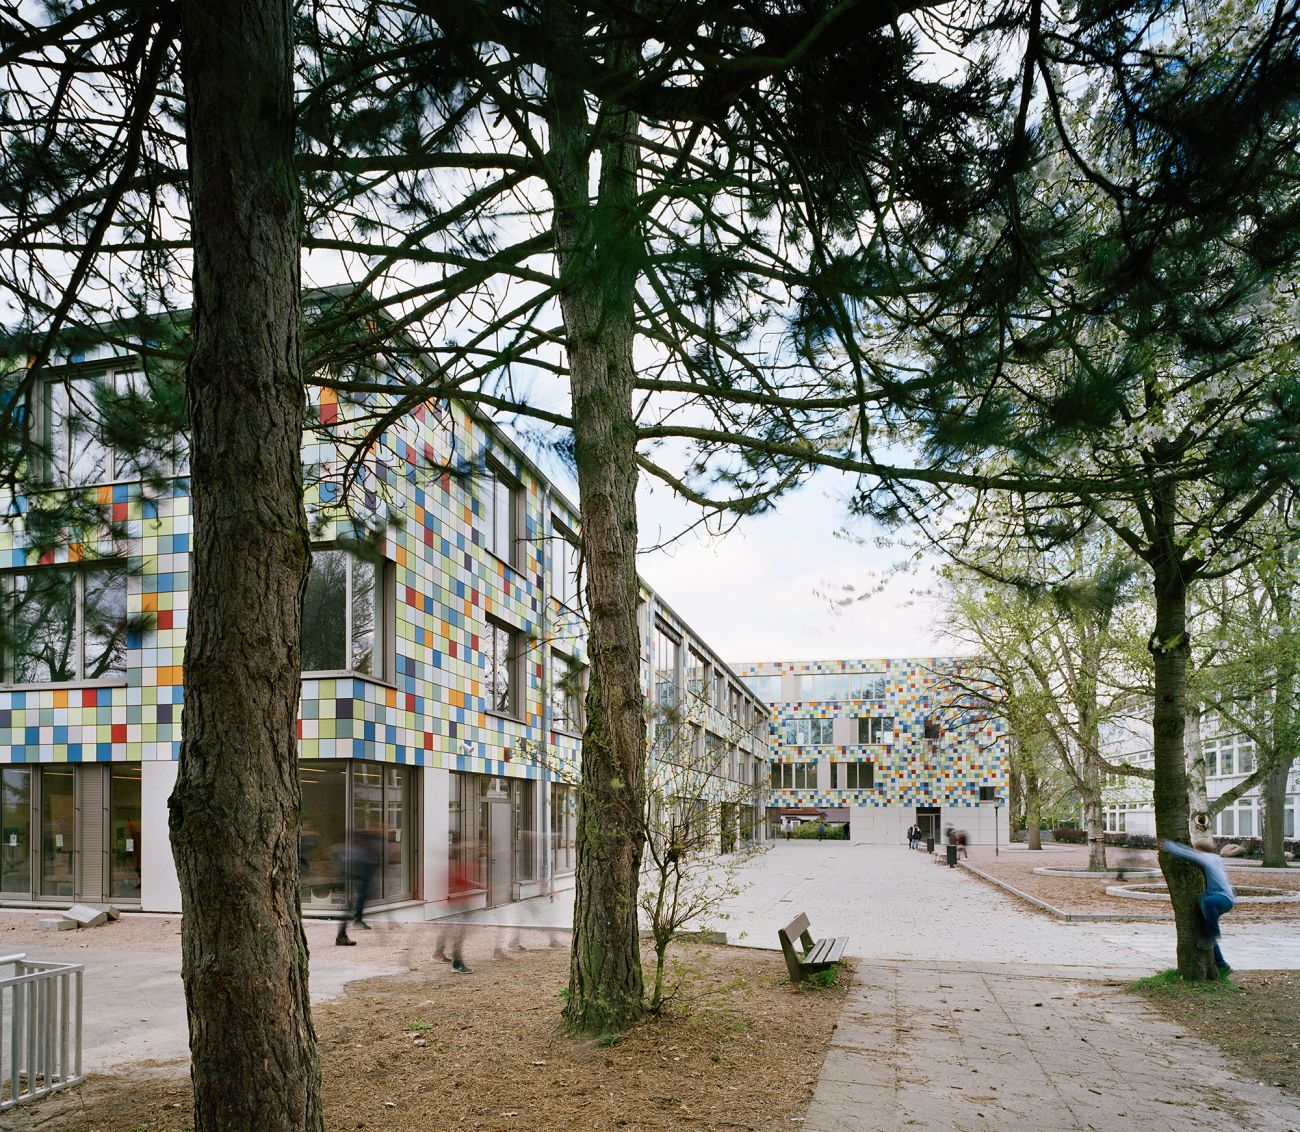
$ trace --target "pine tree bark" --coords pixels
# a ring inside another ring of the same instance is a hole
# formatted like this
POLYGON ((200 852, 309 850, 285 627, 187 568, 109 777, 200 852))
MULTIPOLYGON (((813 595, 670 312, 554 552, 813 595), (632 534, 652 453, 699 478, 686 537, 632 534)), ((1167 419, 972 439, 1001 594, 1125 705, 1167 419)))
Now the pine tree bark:
MULTIPOLYGON (((1172 536, 1152 562, 1155 614, 1154 630, 1149 642, 1154 672, 1153 743, 1155 816, 1157 837, 1186 843, 1189 838, 1189 817, 1184 738, 1190 641, 1187 625, 1187 590, 1181 562, 1172 550, 1172 536)), ((1218 978, 1213 953, 1196 947, 1202 924, 1198 900, 1204 889, 1204 878, 1199 869, 1160 850, 1159 861, 1168 886, 1176 924, 1177 969, 1184 980, 1199 981, 1218 978)), ((1159 491, 1153 511, 1172 517, 1172 487, 1159 491)), ((1171 534, 1173 526, 1171 517, 1162 530, 1171 534)))
POLYGON ((193 349, 188 372, 194 547, 185 665, 185 705, 179 777, 170 801, 171 836, 182 892, 182 970, 190 1026, 195 1132, 322 1130, 319 1066, 308 998, 308 956, 298 901, 298 794, 295 723, 300 684, 300 619, 309 555, 300 455, 304 400, 299 347, 299 204, 294 162, 291 7, 286 1, 187 0, 182 5, 182 44, 194 251, 193 349))
MULTIPOLYGON (((595 138, 584 91, 563 74, 550 75, 552 185, 557 259, 561 277, 560 304, 567 341, 589 616, 588 650, 591 662, 576 835, 577 858, 573 942, 566 1024, 573 1033, 598 1034, 622 1031, 644 1014, 644 989, 637 918, 639 874, 642 854, 646 729, 640 667, 638 608, 635 423, 632 402, 635 283, 641 258, 640 230, 636 212, 637 116, 614 105, 603 104, 595 138), (600 172, 594 204, 589 198, 590 161, 598 155, 600 172)), ((559 2, 549 9, 550 32, 561 42, 581 40, 583 25, 571 5, 559 2)))

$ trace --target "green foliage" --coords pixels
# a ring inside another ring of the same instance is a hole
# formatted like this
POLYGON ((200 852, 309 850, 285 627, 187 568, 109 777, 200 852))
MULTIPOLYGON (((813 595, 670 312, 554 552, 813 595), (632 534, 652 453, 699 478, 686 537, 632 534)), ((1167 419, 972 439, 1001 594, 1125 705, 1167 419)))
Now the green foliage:
POLYGON ((806 821, 799 824, 793 832, 793 837, 797 839, 824 840, 846 840, 849 835, 848 826, 844 823, 826 823, 810 821, 806 821))
POLYGON ((804 976, 800 982, 800 989, 814 991, 822 991, 834 988, 838 986, 842 962, 822 970, 804 976))
POLYGON ((1189 980, 1184 978, 1177 969, 1166 969, 1158 974, 1140 979, 1131 984, 1131 990, 1148 997, 1184 997, 1193 999, 1216 999, 1241 993, 1239 988, 1232 982, 1227 972, 1221 971, 1218 980, 1189 980))
POLYGON ((408 1032, 415 1033, 423 1033, 432 1031, 435 1027, 431 1024, 418 1019, 411 1021, 408 1026, 408 1032))

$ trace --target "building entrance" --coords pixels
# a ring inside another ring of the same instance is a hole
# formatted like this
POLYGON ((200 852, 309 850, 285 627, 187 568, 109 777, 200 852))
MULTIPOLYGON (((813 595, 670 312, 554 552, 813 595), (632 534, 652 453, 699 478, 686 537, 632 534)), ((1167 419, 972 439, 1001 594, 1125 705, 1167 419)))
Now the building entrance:
POLYGON ((937 843, 941 840, 940 835, 940 829, 941 811, 939 807, 916 807, 916 823, 920 830, 921 840, 932 839, 937 843))

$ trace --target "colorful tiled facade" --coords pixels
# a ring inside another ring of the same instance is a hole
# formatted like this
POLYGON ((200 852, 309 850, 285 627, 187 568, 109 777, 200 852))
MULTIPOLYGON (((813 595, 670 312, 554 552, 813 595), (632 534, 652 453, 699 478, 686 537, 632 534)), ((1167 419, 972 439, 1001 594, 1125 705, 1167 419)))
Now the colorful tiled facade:
MULTIPOLYGON (((509 438, 460 404, 428 403, 390 427, 370 449, 346 500, 341 497, 346 441, 359 434, 359 408, 321 389, 310 409, 316 423, 304 433, 305 500, 317 547, 367 548, 375 595, 369 654, 304 676, 299 723, 300 759, 318 769, 339 763, 386 771, 379 804, 403 871, 388 894, 436 914, 448 894, 448 844, 457 842, 457 798, 463 795, 462 818, 482 799, 510 798, 532 835, 505 897, 518 899, 566 868, 563 788, 580 758, 579 725, 557 717, 556 664, 582 669, 586 661, 585 630, 574 586, 560 575, 578 559, 566 538, 582 528, 574 507, 509 438), (507 693, 492 680, 509 669, 508 707, 492 700, 507 693), (492 648, 510 648, 495 670, 492 648), (537 784, 529 792, 512 792, 519 781, 537 784)), ((0 845, 0 901, 23 903, 112 898, 107 879, 125 853, 139 875, 133 883, 141 907, 174 911, 180 902, 166 831, 166 807, 180 748, 191 526, 188 479, 182 474, 112 482, 76 481, 95 508, 77 526, 37 540, 28 517, 50 494, 15 499, 16 520, 0 527, 0 566, 10 587, 28 585, 37 572, 112 562, 125 570, 124 654, 110 677, 18 684, 11 665, 0 689, 0 777, 6 789, 0 845), (94 764, 138 768, 92 787, 89 770, 72 778, 49 769, 94 764), (120 819, 109 796, 120 782, 136 799, 120 819), (85 821, 83 812, 102 804, 105 817, 85 821), (50 798, 67 812, 51 818, 50 798)), ((735 675, 648 589, 641 609, 647 673, 654 625, 667 625, 732 686, 747 712, 759 707, 735 675)), ((139 370, 135 358, 104 358, 76 362, 56 377, 89 380, 139 370)), ((737 772, 765 759, 766 729, 756 726, 734 734, 737 772)), ((727 711, 702 702, 693 709, 702 722, 722 732, 727 711)), ((346 787, 352 806, 360 788, 355 774, 346 787)), ((350 619, 345 649, 361 636, 350 619)), ((347 566, 349 602, 357 566, 347 566)))
POLYGON ((849 821, 853 841, 885 843, 902 841, 908 825, 963 828, 973 842, 993 841, 998 807, 1006 805, 1007 739, 1004 720, 984 710, 970 693, 973 662, 957 657, 740 662, 734 667, 773 711, 770 727, 771 792, 768 799, 769 814, 779 821, 782 811, 820 810, 832 819, 849 821))

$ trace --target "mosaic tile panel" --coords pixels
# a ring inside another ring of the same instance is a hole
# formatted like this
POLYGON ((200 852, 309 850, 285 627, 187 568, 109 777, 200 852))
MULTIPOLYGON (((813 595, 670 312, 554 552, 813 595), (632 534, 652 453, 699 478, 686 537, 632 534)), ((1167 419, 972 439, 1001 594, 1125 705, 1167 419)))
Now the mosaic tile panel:
MULTIPOLYGON (((391 679, 381 681, 347 671, 304 676, 298 732, 301 758, 349 758, 522 777, 539 777, 543 743, 553 764, 577 763, 579 737, 547 726, 543 692, 552 647, 583 663, 586 655, 582 617, 550 597, 552 513, 576 531, 580 526, 570 504, 531 469, 502 436, 462 407, 444 402, 425 404, 385 432, 368 452, 345 502, 343 495, 343 442, 358 434, 356 406, 322 389, 310 407, 320 426, 304 433, 305 501, 315 542, 361 539, 374 529, 393 574, 395 657, 391 679), (523 668, 521 719, 488 712, 483 644, 489 615, 519 631, 528 642, 523 668), (483 470, 488 454, 519 483, 521 504, 517 569, 487 550, 483 470)), ((57 566, 94 558, 123 559, 128 567, 127 612, 141 627, 128 638, 126 680, 109 686, 65 685, 0 689, 0 762, 165 761, 179 758, 184 640, 188 617, 191 512, 186 478, 155 484, 125 483, 89 488, 103 521, 94 530, 70 532, 53 548, 38 550, 28 545, 25 521, 28 499, 15 500, 18 522, 0 526, 0 569, 57 566)))
POLYGON ((873 762, 873 787, 868 790, 772 790, 767 803, 777 808, 864 806, 880 808, 926 806, 971 807, 979 804, 980 787, 992 787, 1003 804, 1007 796, 1007 735, 1004 720, 961 706, 956 678, 972 666, 968 658, 934 657, 745 663, 734 666, 741 677, 795 677, 869 672, 884 674, 873 697, 831 701, 796 698, 773 700, 769 739, 772 763, 873 762), (792 744, 784 741, 784 723, 792 719, 852 719, 885 715, 895 720, 888 742, 877 744, 792 744), (941 735, 931 740, 924 737, 927 719, 940 723, 941 735))

